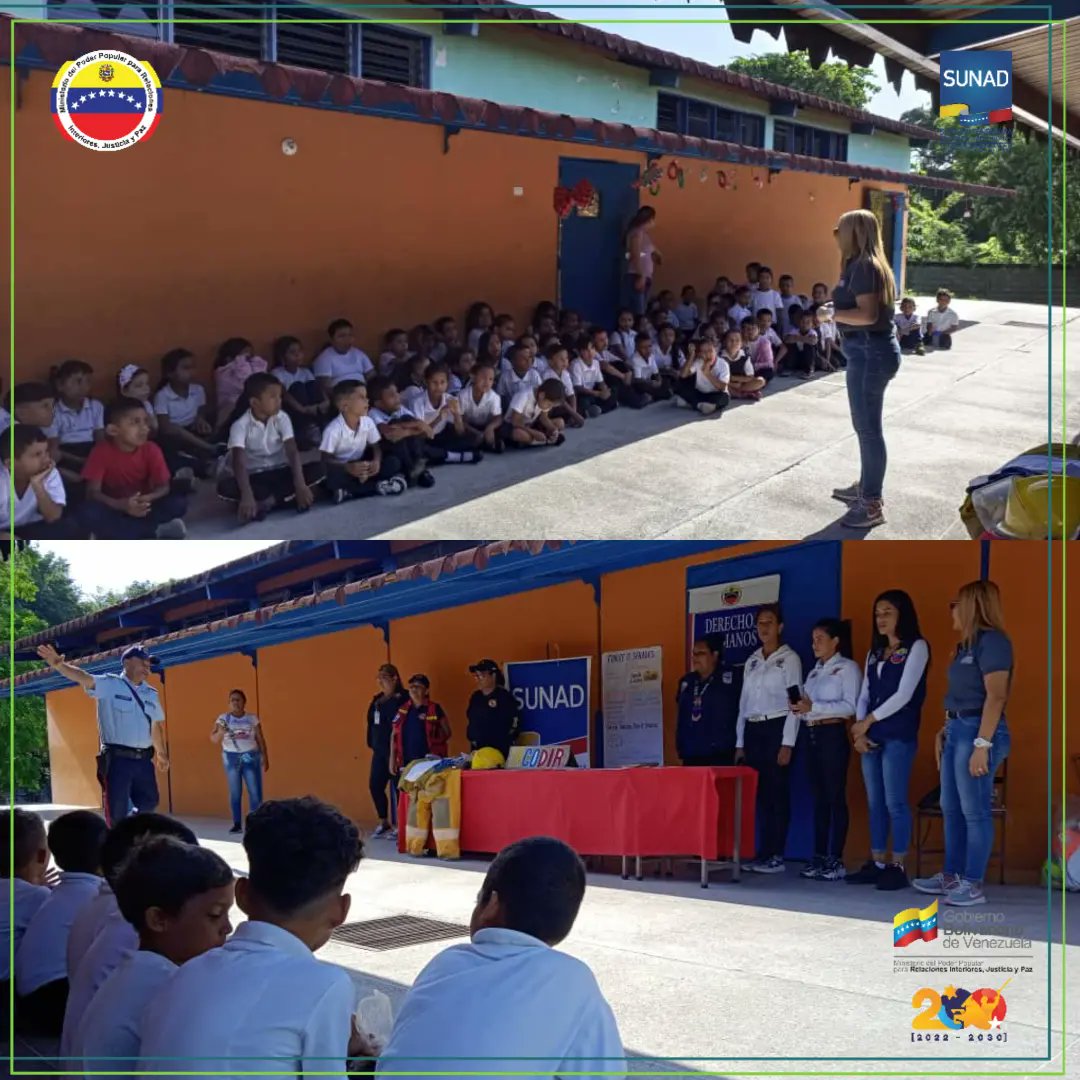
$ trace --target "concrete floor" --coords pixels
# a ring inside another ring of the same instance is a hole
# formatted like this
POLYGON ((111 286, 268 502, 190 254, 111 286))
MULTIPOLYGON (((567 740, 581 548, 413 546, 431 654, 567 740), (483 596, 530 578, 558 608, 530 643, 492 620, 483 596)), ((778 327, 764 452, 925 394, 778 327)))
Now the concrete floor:
MULTIPOLYGON (((614 1009, 634 1073, 706 1071, 723 1075, 801 1074, 818 1070, 844 1075, 891 1071, 892 1075, 1060 1075, 1063 1040, 1068 1054, 1066 1076, 1080 1075, 1080 1010, 1080 900, 1071 896, 1063 951, 1061 900, 1031 887, 993 887, 980 914, 1002 913, 1005 925, 1031 940, 1030 948, 997 950, 988 963, 1030 965, 1032 972, 1015 975, 1006 991, 1008 1044, 991 1046, 961 1042, 923 1047, 911 1044, 912 996, 922 986, 1001 986, 1007 975, 924 974, 893 970, 897 961, 967 957, 938 943, 892 948, 892 916, 919 899, 915 892, 884 893, 843 884, 801 881, 793 864, 783 876, 747 875, 735 886, 722 871, 703 892, 690 866, 676 878, 622 882, 617 873, 591 873, 585 904, 572 934, 562 947, 591 966, 614 1009), (1062 1036, 1062 962, 1064 953, 1071 1010, 1062 1036)), ((466 924, 487 862, 476 859, 450 864, 398 855, 395 844, 372 839, 359 870, 349 883, 355 922, 404 913, 466 924)), ((422 967, 451 941, 376 953, 332 942, 318 956, 349 971, 361 996, 376 986, 398 1003, 422 967)), ((227 821, 188 820, 203 841, 239 870, 247 868, 242 846, 227 835, 227 821)), ((957 913, 942 909, 942 926, 957 913)))
MULTIPOLYGON (((242 529, 205 484, 195 498, 188 520, 192 538, 298 539, 321 538, 423 538, 472 539, 496 537, 786 539, 853 536, 836 525, 845 508, 828 498, 832 487, 857 479, 858 457, 848 411, 843 372, 804 382, 776 379, 761 403, 738 403, 719 418, 705 418, 659 403, 637 414, 625 409, 571 433, 563 448, 489 457, 478 466, 447 466, 438 470, 435 488, 332 507, 322 503, 303 516, 284 510, 242 529)), ((888 523, 869 534, 874 538, 923 539, 967 537, 957 512, 970 479, 1047 440, 1049 428, 1060 439, 1064 407, 1071 437, 1080 431, 1080 380, 1073 380, 1062 403, 1062 349, 1080 347, 1080 310, 1054 313, 1054 331, 1048 335, 1046 306, 959 301, 954 305, 964 321, 951 352, 906 357, 886 396, 885 426, 891 460, 886 488, 888 523)), ((919 311, 931 304, 920 297, 919 311)))

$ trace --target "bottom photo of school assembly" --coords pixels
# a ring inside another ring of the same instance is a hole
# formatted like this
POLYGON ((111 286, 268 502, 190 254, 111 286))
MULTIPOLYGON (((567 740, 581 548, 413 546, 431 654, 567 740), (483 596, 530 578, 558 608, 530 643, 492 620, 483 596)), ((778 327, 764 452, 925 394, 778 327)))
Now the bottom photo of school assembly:
POLYGON ((45 697, 53 802, 10 811, 12 1052, 21 1066, 91 1072, 200 1071, 210 1074, 621 1075, 654 1058, 727 1060, 756 1055, 950 1058, 1004 1055, 1045 1059, 1053 1010, 1047 903, 1058 904, 1044 883, 1080 880, 1079 836, 1059 831, 1063 756, 1080 759, 1080 729, 1061 717, 1061 689, 1080 695, 1075 665, 1063 671, 1060 604, 1080 605, 1080 573, 1067 576, 1043 543, 523 541, 287 542, 15 642, 15 661, 43 661, 14 678, 14 694, 45 697), (952 928, 981 920, 1008 934, 1016 969, 968 967, 969 975, 920 973, 915 961, 949 963, 952 928), (819 1020, 793 1018, 789 1036, 745 1020, 761 992, 783 1017, 812 996, 819 1020), (724 976, 700 1024, 685 988, 712 965, 724 976), (850 987, 860 985, 858 1037, 833 1022, 850 987), (938 995, 930 1024, 917 1019, 938 995))

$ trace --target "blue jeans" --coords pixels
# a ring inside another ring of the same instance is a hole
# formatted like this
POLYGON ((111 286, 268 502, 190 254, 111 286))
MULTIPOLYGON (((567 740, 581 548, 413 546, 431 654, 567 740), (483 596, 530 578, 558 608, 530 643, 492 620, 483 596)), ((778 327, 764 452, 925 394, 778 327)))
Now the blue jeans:
POLYGON ((881 499, 887 462, 887 453, 883 430, 883 404, 886 387, 899 369, 901 354, 895 331, 885 334, 870 334, 864 331, 846 330, 843 337, 843 349, 847 359, 846 379, 852 423, 859 442, 861 463, 860 490, 866 499, 881 499))
POLYGON ((872 851, 878 853, 888 851, 890 825, 892 832, 892 851, 895 857, 905 855, 910 845, 912 826, 912 814, 908 799, 909 782, 917 747, 917 743, 897 740, 886 740, 877 748, 861 755, 861 766, 868 799, 872 851))
POLYGON ((975 777, 970 774, 969 763, 982 718, 974 716, 948 719, 941 765, 941 786, 940 803, 943 814, 945 857, 943 870, 974 882, 983 882, 993 845, 994 832, 991 811, 994 774, 1008 755, 1011 741, 1005 718, 1001 719, 991 741, 992 745, 988 753, 988 771, 986 775, 975 777))
POLYGON ((223 751, 223 757, 228 783, 231 809, 234 825, 242 826, 242 785, 247 787, 249 806, 249 814, 257 809, 262 801, 262 757, 260 751, 239 752, 223 751))

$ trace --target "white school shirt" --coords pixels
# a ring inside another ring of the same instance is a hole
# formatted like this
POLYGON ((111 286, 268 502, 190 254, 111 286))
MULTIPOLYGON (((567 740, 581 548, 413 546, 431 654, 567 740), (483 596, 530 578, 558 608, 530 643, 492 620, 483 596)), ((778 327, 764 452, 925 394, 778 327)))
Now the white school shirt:
POLYGON ((768 290, 755 289, 751 297, 751 304, 754 314, 763 309, 774 312, 778 309, 783 309, 784 302, 778 290, 774 289, 768 290))
POLYGON ((799 329, 793 329, 789 335, 799 340, 788 344, 805 345, 818 345, 818 332, 813 328, 804 335, 799 329))
POLYGON ((509 412, 516 412, 521 416, 526 425, 533 425, 540 416, 542 411, 537 402, 535 389, 525 389, 515 394, 512 398, 510 403, 509 412))
MULTIPOLYGON (((861 722, 872 711, 877 720, 883 720, 897 712, 910 702, 928 665, 930 657, 928 645, 924 639, 918 638, 908 648, 908 654, 897 690, 876 708, 871 710, 869 701, 870 687, 869 672, 875 656, 873 652, 868 653, 864 669, 865 675, 856 708, 856 719, 861 722)), ((880 660, 877 665, 879 677, 886 661, 880 660)))
POLYGON ((80 912, 72 924, 68 938, 66 953, 66 965, 69 978, 73 977, 81 961, 109 918, 120 911, 113 891, 106 880, 102 879, 100 885, 98 894, 80 912))
POLYGON ((0 924, 3 928, 3 934, 0 946, 3 950, 3 955, 0 959, 0 979, 5 981, 10 979, 10 954, 9 943, 14 936, 14 946, 16 951, 33 916, 38 909, 51 894, 51 890, 43 885, 35 885, 18 877, 9 879, 9 891, 14 894, 14 924, 9 923, 11 912, 7 895, 0 904, 3 909, 0 913, 0 924))
MULTIPOLYGON (((952 332, 958 327, 959 319, 955 312, 949 307, 944 311, 940 311, 936 306, 929 311, 926 318, 927 332, 952 332)), ((59 401, 56 408, 60 407, 59 401)))
POLYGON ((388 413, 378 408, 371 408, 368 414, 377 426, 397 420, 413 420, 417 419, 416 415, 404 404, 399 404, 398 409, 392 413, 388 413))
POLYGON ((331 454, 336 462, 343 463, 359 460, 363 457, 368 447, 380 442, 380 436, 376 425, 369 415, 362 416, 355 431, 349 425, 340 413, 327 426, 323 433, 320 448, 321 452, 331 454))
POLYGON ((644 380, 648 380, 660 374, 655 360, 652 355, 647 359, 642 357, 639 352, 635 351, 629 358, 629 363, 635 379, 644 380))
POLYGON ((153 406, 155 414, 166 416, 174 423, 183 428, 189 428, 196 420, 200 409, 207 405, 206 391, 202 385, 191 383, 186 396, 181 395, 167 384, 156 392, 153 398, 153 406))
POLYGON ((416 403, 427 394, 426 386, 420 386, 413 384, 409 384, 404 390, 400 391, 400 398, 401 404, 416 416, 420 417, 420 411, 416 407, 416 403))
POLYGON ((71 444, 88 443, 94 440, 94 432, 104 428, 104 407, 101 402, 87 397, 79 409, 72 409, 58 398, 55 403, 53 423, 43 430, 47 437, 58 439, 61 444, 71 444))
POLYGON ((700 313, 697 305, 692 303, 688 304, 681 303, 674 308, 674 313, 679 329, 685 332, 692 332, 697 324, 700 320, 700 313))
MULTIPOLYGON (((15 494, 13 525, 17 527, 43 521, 32 485, 28 484, 22 496, 15 494)), ((6 528, 13 523, 9 520, 11 505, 8 493, 12 491, 10 470, 0 464, 0 529, 6 528)), ((58 470, 54 468, 46 475, 43 485, 45 491, 55 503, 61 506, 66 505, 66 493, 62 478, 58 470)))
POLYGON ((555 372, 545 359, 538 367, 538 372, 541 377, 541 382, 551 379, 555 379, 561 383, 568 398, 575 396, 576 391, 569 368, 560 373, 555 372))
POLYGON ((629 359, 636 349, 636 342, 637 330, 626 331, 614 330, 609 334, 609 342, 612 346, 617 345, 622 349, 626 361, 629 361, 629 359))
POLYGON ((227 732, 224 736, 221 743, 223 751, 242 753, 251 753, 259 750, 259 745, 255 735, 255 730, 260 724, 259 718, 253 714, 245 713, 240 717, 236 717, 230 711, 217 717, 217 722, 223 724, 227 732))
POLYGON ((782 339, 773 326, 770 326, 767 331, 759 332, 759 336, 766 338, 775 349, 778 349, 783 343, 782 339))
POLYGON ((625 1076, 625 1053, 613 1013, 588 965, 530 936, 513 930, 492 928, 476 931, 471 942, 446 949, 425 966, 406 996, 389 1041, 379 1061, 379 1070, 412 1076, 427 1072, 482 1071, 504 1076, 525 1066, 539 1075, 551 1077, 571 1074, 625 1076))
POLYGON ((652 355, 652 360, 658 371, 663 370, 677 370, 681 367, 681 363, 676 363, 676 357, 679 355, 677 346, 673 345, 671 350, 667 353, 663 352, 658 345, 654 345, 652 355))
POLYGON ((478 328, 474 328, 468 332, 466 342, 467 349, 474 352, 477 350, 481 337, 489 331, 478 328))
POLYGON ((270 374, 274 375, 286 391, 295 384, 304 384, 314 382, 315 376, 311 369, 301 365, 294 372, 290 372, 283 366, 278 366, 271 370, 270 374))
POLYGON ((750 716, 785 716, 782 745, 794 747, 800 722, 798 715, 790 711, 787 688, 792 686, 801 690, 802 670, 800 657, 788 646, 783 644, 766 659, 760 647, 746 662, 737 723, 737 748, 743 748, 745 728, 750 716))
POLYGON ((69 1068, 81 1067, 87 1072, 107 1070, 121 1080, 139 1068, 140 1036, 141 1017, 149 1002, 179 970, 177 965, 160 954, 144 950, 136 950, 126 957, 105 980, 84 1012, 79 1028, 72 1038, 69 1052, 61 1056, 78 1059, 69 1068))
POLYGON ((475 427, 484 427, 493 420, 502 415, 502 402, 497 392, 493 389, 486 390, 478 403, 475 399, 472 387, 466 387, 458 398, 460 403, 463 417, 466 422, 475 427))
POLYGON ((695 376, 695 387, 701 393, 718 393, 718 388, 706 377, 705 370, 708 366, 717 380, 723 382, 730 382, 730 369, 726 360, 721 356, 709 366, 703 358, 695 358, 691 365, 691 369, 695 376))
POLYGON ((247 469, 251 473, 265 471, 281 467, 287 464, 284 447, 285 442, 294 439, 294 430, 287 414, 283 409, 264 422, 257 420, 249 409, 231 426, 228 441, 228 449, 240 448, 244 450, 247 469))
MULTIPOLYGON (((837 329, 835 324, 831 319, 822 323, 816 327, 820 343, 823 346, 830 342, 835 342, 837 338, 837 329)), ((918 320, 916 316, 916 324, 918 324, 918 320)))
MULTIPOLYGON (((734 304, 728 311, 727 316, 729 323, 733 323, 737 326, 741 326, 743 319, 754 317, 755 313, 748 308, 738 304, 734 304)), ((750 303, 753 304, 753 299, 750 303)))
POLYGON ((595 358, 591 364, 587 364, 580 358, 575 358, 571 363, 570 369, 572 382, 575 387, 580 387, 592 391, 604 381, 599 359, 595 358))
POLYGON ((522 377, 512 370, 504 371, 500 378, 497 389, 501 398, 512 398, 523 391, 534 390, 540 386, 543 380, 535 367, 531 367, 522 377))
POLYGON ((117 907, 107 918, 71 976, 69 993, 64 1016, 61 1043, 61 1057, 75 1056, 78 1052, 76 1041, 86 1011, 99 989, 120 963, 138 949, 139 939, 137 931, 123 916, 117 907))
MULTIPOLYGON (((380 354, 378 364, 379 372, 384 375, 391 375, 399 362, 399 358, 393 352, 385 351, 380 354)), ((407 358, 408 353, 405 357, 400 358, 403 363, 407 358)))
POLYGON ((430 426, 434 435, 440 434, 451 422, 448 416, 441 414, 441 409, 449 403, 450 397, 449 392, 445 395, 440 405, 436 406, 431 400, 429 393, 426 390, 408 401, 408 407, 417 417, 430 426))
POLYGON ((912 332, 921 330, 921 322, 920 317, 916 314, 906 315, 901 312, 897 312, 894 316, 894 320, 898 331, 900 335, 905 335, 912 332))
POLYGON ((353 346, 344 355, 329 345, 316 358, 312 369, 315 376, 332 379, 332 385, 336 385, 340 382, 349 379, 365 382, 368 375, 374 372, 374 367, 369 357, 361 350, 353 346))
POLYGON ((61 873, 59 882, 36 911, 25 931, 15 957, 15 981, 18 994, 24 996, 47 984, 67 977, 66 954, 68 932, 79 912, 98 894, 101 878, 94 874, 66 871, 61 873))
POLYGON ((839 717, 854 717, 862 684, 862 671, 857 663, 837 653, 827 661, 818 661, 807 674, 804 685, 804 693, 812 705, 811 712, 801 714, 801 721, 839 717))
POLYGON ((243 922, 226 943, 186 962, 152 997, 140 1020, 140 1071, 161 1071, 169 1066, 167 1059, 199 1059, 198 1068, 218 1077, 228 1077, 244 1072, 324 1073, 343 1080, 356 993, 351 979, 343 969, 317 960, 301 940, 279 926, 257 921, 243 922))
POLYGON ((806 307, 806 298, 795 293, 788 297, 779 296, 779 304, 782 314, 782 320, 786 326, 792 325, 790 319, 789 312, 790 306, 797 305, 803 311, 806 307))

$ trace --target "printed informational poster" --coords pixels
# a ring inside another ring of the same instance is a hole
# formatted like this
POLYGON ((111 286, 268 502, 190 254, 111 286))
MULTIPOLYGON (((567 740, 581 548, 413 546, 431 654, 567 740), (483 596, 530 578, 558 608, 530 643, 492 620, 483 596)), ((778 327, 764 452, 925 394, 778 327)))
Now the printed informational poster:
POLYGON ((654 646, 606 653, 602 655, 602 677, 604 766, 663 765, 663 709, 661 647, 654 646))
POLYGON ((506 663, 505 670, 508 687, 520 707, 522 720, 521 731, 535 733, 541 746, 567 745, 573 753, 578 767, 589 767, 590 699, 591 657, 574 658, 506 663))

